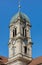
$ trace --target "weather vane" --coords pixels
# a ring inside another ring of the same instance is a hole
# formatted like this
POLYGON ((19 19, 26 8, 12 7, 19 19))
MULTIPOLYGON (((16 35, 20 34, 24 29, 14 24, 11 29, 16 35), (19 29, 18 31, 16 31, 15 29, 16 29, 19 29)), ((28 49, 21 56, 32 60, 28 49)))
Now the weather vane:
POLYGON ((18 3, 19 13, 21 8, 20 1, 20 0, 18 0, 18 3))

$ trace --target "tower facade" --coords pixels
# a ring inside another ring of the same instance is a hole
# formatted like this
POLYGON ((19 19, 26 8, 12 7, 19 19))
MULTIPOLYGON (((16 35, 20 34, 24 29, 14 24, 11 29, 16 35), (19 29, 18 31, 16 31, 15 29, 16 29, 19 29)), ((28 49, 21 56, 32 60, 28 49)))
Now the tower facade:
POLYGON ((32 43, 31 39, 30 30, 31 27, 29 18, 23 13, 22 12, 18 12, 15 16, 12 17, 9 28, 10 28, 10 36, 8 45, 9 49, 9 54, 8 65, 28 65, 28 64, 32 59, 32 43))

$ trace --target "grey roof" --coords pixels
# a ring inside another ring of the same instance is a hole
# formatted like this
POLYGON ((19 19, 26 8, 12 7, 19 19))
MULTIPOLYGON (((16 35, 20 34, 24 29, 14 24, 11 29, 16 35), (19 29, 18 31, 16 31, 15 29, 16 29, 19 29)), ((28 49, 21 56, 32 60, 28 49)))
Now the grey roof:
POLYGON ((29 22, 30 22, 29 17, 25 14, 21 12, 18 12, 17 14, 13 16, 10 22, 10 23, 15 22, 18 18, 19 15, 20 19, 24 19, 29 22))

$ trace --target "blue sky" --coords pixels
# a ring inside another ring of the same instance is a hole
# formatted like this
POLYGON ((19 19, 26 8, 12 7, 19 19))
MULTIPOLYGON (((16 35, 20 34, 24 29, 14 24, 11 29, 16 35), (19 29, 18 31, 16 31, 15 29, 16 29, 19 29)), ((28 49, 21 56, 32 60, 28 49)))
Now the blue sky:
MULTIPOLYGON (((21 12, 24 12, 26 14, 28 14, 26 15, 30 18, 30 22, 32 26, 31 31, 31 35, 33 44, 32 49, 32 57, 35 58, 39 56, 42 56, 42 0, 21 0, 21 12)), ((8 47, 9 33, 9 27, 10 21, 13 15, 15 15, 18 11, 18 0, 0 0, 0 54, 1 56, 5 56, 8 57, 8 47)))

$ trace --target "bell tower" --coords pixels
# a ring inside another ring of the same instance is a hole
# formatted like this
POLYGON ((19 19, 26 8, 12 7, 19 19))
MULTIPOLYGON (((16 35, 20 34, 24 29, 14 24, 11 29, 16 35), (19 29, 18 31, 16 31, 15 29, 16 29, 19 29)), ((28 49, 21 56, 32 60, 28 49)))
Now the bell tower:
POLYGON ((32 43, 30 31, 31 27, 30 21, 27 15, 21 12, 20 11, 21 6, 20 5, 20 1, 19 3, 19 12, 14 16, 12 18, 10 22, 10 26, 9 27, 10 31, 9 44, 8 42, 9 52, 9 56, 8 63, 6 64, 11 65, 28 65, 28 64, 32 59, 32 43))
POLYGON ((31 27, 29 18, 23 13, 22 12, 18 12, 15 16, 13 16, 10 22, 10 27, 9 25, 10 31, 10 37, 8 47, 9 45, 9 57, 8 61, 9 65, 28 65, 28 64, 32 59, 32 43, 31 39, 30 30, 31 27))

